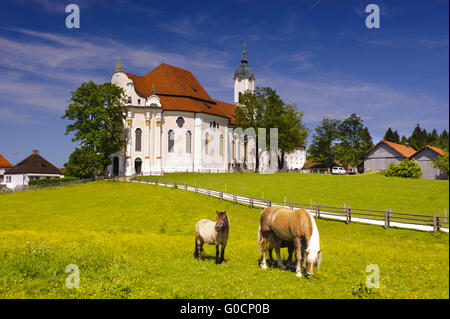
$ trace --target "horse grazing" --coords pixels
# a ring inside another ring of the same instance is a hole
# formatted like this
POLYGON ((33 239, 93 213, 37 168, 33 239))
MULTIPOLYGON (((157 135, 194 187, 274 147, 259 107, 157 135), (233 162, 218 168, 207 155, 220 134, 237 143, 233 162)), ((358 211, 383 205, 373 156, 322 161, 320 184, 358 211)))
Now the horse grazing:
MULTIPOLYGON (((292 265, 292 258, 294 250, 294 246, 293 242, 283 241, 282 240, 280 247, 281 248, 288 248, 288 256, 287 263, 288 265, 292 265)), ((269 240, 268 244, 269 264, 273 264, 273 255, 272 257, 273 246, 269 240)), ((260 242, 261 226, 259 226, 257 235, 257 239, 258 243, 260 242)))
POLYGON ((268 243, 274 247, 276 251, 278 266, 284 270, 280 254, 281 245, 283 241, 292 242, 294 246, 296 257, 296 275, 301 278, 301 267, 303 259, 305 259, 306 265, 306 273, 308 277, 314 274, 321 261, 321 255, 318 230, 314 218, 304 209, 291 210, 283 207, 268 207, 261 212, 258 244, 261 257, 261 268, 267 269, 266 260, 266 247, 268 243))
POLYGON ((196 259, 201 260, 201 253, 203 250, 203 244, 205 243, 216 246, 216 264, 221 263, 224 259, 224 254, 229 232, 229 226, 230 224, 228 216, 226 212, 222 212, 216 211, 217 215, 216 222, 212 221, 208 219, 203 219, 197 222, 195 226, 195 248, 194 255, 196 259), (219 260, 219 247, 221 244, 221 255, 219 260))

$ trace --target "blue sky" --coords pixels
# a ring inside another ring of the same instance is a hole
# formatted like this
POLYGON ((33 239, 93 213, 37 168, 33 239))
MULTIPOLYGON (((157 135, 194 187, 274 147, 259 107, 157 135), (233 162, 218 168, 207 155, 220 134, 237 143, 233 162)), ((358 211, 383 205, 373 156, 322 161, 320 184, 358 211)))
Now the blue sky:
POLYGON ((428 130, 435 128, 439 131, 449 128, 449 6, 448 0, 422 1, 375 0, 365 1, 312 0, 308 1, 169 1, 73 0, 68 2, 52 0, 15 0, 2 3, 0 14, 0 152, 14 165, 30 154, 32 149, 39 149, 42 155, 61 168, 76 145, 64 133, 67 122, 60 120, 72 91, 88 80, 102 83, 110 80, 117 57, 121 57, 123 70, 142 76, 163 62, 190 70, 213 98, 228 102, 233 100, 233 73, 240 63, 243 41, 247 43, 248 61, 255 74, 257 86, 269 86, 275 89, 285 102, 296 104, 311 132, 325 114, 341 119, 355 112, 364 119, 375 142, 381 139, 389 126, 408 137, 417 123, 428 130), (81 14, 81 28, 67 30, 65 7, 71 3, 79 4, 81 14), (381 29, 367 29, 365 7, 372 2, 381 8, 381 29))

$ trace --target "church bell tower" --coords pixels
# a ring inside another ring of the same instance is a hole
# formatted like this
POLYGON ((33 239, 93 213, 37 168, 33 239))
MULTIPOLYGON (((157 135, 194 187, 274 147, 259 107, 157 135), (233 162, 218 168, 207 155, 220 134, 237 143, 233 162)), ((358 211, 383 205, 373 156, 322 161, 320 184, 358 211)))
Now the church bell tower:
POLYGON ((255 78, 252 69, 248 65, 248 61, 246 57, 246 45, 244 42, 243 57, 241 60, 241 64, 236 70, 234 74, 234 102, 236 105, 239 101, 239 96, 249 90, 254 93, 255 85, 255 78))

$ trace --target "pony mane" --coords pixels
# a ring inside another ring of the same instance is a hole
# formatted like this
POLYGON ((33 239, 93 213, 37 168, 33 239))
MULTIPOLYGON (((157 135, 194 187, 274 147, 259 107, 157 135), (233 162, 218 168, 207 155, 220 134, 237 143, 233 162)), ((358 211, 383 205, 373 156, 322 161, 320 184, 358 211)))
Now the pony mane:
POLYGON ((311 214, 307 213, 310 219, 312 227, 312 232, 307 249, 306 249, 308 253, 308 258, 310 262, 315 262, 317 259, 320 263, 320 242, 318 229, 314 218, 311 214))

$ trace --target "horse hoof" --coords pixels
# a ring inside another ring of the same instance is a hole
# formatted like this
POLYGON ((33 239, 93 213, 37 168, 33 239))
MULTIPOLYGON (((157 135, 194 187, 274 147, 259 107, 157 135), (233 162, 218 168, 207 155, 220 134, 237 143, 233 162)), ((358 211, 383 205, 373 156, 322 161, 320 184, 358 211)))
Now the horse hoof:
POLYGON ((262 264, 264 265, 261 265, 261 267, 264 271, 265 270, 268 268, 266 264, 262 264))
POLYGON ((296 275, 298 277, 302 277, 302 276, 301 272, 297 272, 296 275))

